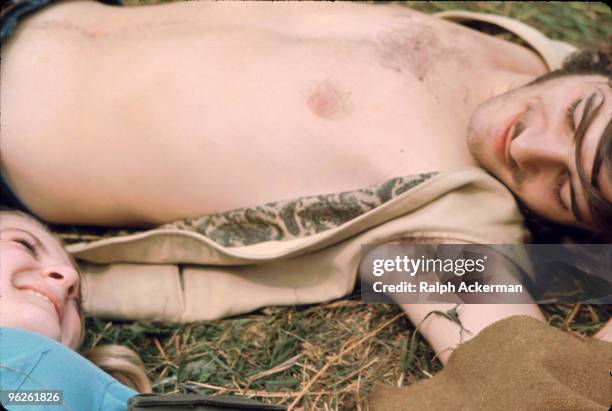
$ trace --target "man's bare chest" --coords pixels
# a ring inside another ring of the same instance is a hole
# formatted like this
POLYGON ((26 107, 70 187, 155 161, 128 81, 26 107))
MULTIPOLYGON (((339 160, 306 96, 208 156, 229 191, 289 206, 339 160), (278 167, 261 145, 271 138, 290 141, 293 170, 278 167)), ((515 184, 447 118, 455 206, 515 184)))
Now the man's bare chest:
MULTIPOLYGON (((54 181, 61 181, 67 189, 45 194, 48 208, 61 208, 61 198, 73 187, 85 187, 80 200, 85 209, 112 195, 117 204, 136 209, 147 203, 152 210, 167 204, 169 196, 181 200, 169 216, 152 215, 144 218, 161 221, 173 216, 201 214, 282 199, 358 188, 393 177, 472 164, 464 139, 471 110, 486 97, 486 75, 497 69, 486 40, 479 42, 461 30, 428 17, 388 8, 331 8, 329 13, 279 13, 277 9, 225 14, 221 9, 184 13, 182 2, 176 13, 153 13, 133 21, 119 20, 115 25, 84 33, 73 26, 50 26, 64 52, 55 54, 51 48, 13 48, 2 81, 11 84, 11 93, 3 94, 4 117, 3 154, 12 181, 27 201, 54 181), (13 95, 33 106, 58 108, 35 121, 19 121, 19 105, 10 100, 13 95), (67 67, 66 57, 86 64, 68 67, 79 75, 57 78, 67 67), (95 192, 85 192, 91 178, 98 179, 95 192), (75 159, 67 164, 63 159, 68 148, 75 159), (32 78, 38 86, 19 90, 20 85, 32 84, 32 78), (124 199, 116 193, 131 193, 124 199), (16 136, 28 134, 28 141, 16 136), (74 122, 75 109, 80 121, 74 122)), ((35 29, 22 37, 37 45, 35 29)), ((53 37, 40 30, 49 45, 53 37)))
MULTIPOLYGON (((224 34, 182 39, 183 50, 167 50, 167 60, 129 71, 131 96, 118 95, 112 99, 123 102, 124 106, 117 118, 125 122, 123 129, 131 130, 140 107, 148 107, 149 127, 144 130, 147 139, 161 144, 172 141, 166 150, 177 150, 176 141, 183 142, 178 147, 191 147, 190 152, 222 159, 231 154, 242 164, 253 164, 264 158, 282 168, 289 157, 300 174, 308 167, 319 169, 318 161, 333 162, 339 167, 346 161, 348 169, 363 164, 388 166, 389 161, 399 162, 417 146, 428 153, 430 167, 437 167, 433 152, 449 150, 464 138, 471 112, 490 92, 487 81, 495 69, 481 53, 451 46, 449 40, 425 24, 418 23, 411 26, 378 31, 374 30, 350 37, 324 37, 288 35, 257 31, 230 31, 224 34), (176 60, 187 62, 179 72, 173 69, 176 60)), ((413 159, 415 169, 424 165, 413 159)), ((141 60, 148 59, 144 46, 144 53, 141 60)))

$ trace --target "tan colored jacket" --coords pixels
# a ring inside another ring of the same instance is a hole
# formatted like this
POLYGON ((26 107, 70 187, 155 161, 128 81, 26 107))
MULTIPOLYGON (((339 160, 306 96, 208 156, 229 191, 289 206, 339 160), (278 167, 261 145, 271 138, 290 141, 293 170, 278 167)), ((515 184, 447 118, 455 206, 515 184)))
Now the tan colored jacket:
MULTIPOLYGON (((183 322, 215 319, 251 311, 264 306, 315 303, 342 297, 354 289, 363 244, 383 244, 403 237, 446 239, 450 241, 489 244, 520 243, 528 239, 522 217, 510 192, 500 183, 481 169, 467 168, 453 171, 397 178, 377 186, 351 192, 286 201, 169 224, 158 229, 117 235, 91 242, 69 245, 69 251, 79 260, 84 276, 85 309, 93 315, 122 319, 141 319, 183 322)), ((551 69, 558 68, 562 58, 572 50, 570 46, 549 40, 537 31, 516 21, 499 16, 462 12, 444 13, 440 16, 452 20, 478 19, 501 25, 523 38, 540 53, 551 69)))

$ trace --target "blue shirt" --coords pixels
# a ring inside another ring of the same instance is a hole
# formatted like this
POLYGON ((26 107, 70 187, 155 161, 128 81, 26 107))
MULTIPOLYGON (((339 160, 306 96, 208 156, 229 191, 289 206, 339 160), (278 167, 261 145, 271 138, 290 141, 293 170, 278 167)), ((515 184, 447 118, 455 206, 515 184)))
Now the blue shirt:
POLYGON ((63 390, 64 405, 8 406, 8 410, 29 411, 51 411, 60 410, 83 411, 126 411, 128 398, 138 393, 127 387, 72 350, 56 341, 44 336, 24 330, 9 328, 0 328, 0 386, 2 390, 63 390))

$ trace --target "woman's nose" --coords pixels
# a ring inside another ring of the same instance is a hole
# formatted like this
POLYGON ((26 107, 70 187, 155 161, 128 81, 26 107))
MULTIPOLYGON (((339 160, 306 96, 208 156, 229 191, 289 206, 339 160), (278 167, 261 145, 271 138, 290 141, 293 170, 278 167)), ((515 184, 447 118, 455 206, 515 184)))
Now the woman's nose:
POLYGON ((53 266, 49 266, 44 268, 42 273, 44 277, 57 286, 59 286, 65 290, 67 299, 77 298, 79 291, 79 283, 80 279, 78 271, 72 265, 55 265, 53 266))

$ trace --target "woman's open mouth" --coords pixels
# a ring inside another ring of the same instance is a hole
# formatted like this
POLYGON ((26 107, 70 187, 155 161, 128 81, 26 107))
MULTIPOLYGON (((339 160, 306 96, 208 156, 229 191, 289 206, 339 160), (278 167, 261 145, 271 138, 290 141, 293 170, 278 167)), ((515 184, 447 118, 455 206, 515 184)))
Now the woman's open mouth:
POLYGON ((53 306, 54 310, 60 319, 61 318, 62 310, 61 305, 59 301, 51 292, 47 292, 37 287, 26 287, 19 289, 26 294, 31 295, 39 299, 48 303, 53 306))

